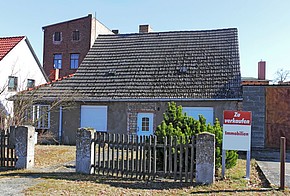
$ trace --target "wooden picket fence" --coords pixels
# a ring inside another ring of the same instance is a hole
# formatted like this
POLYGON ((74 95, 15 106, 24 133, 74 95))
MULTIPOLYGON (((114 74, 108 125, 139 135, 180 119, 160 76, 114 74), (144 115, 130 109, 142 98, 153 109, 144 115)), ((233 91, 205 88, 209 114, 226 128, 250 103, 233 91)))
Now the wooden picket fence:
POLYGON ((1 130, 0 133, 0 167, 15 167, 15 166, 17 159, 15 151, 15 146, 13 141, 11 141, 15 138, 11 135, 11 133, 9 129, 7 130, 1 130))
POLYGON ((157 138, 157 136, 146 136, 138 137, 138 136, 103 133, 96 133, 93 142, 95 147, 94 158, 94 173, 102 175, 109 175, 141 179, 146 180, 152 180, 158 177, 170 179, 174 179, 175 181, 186 182, 193 182, 195 175, 195 138, 181 138, 173 137, 157 138))

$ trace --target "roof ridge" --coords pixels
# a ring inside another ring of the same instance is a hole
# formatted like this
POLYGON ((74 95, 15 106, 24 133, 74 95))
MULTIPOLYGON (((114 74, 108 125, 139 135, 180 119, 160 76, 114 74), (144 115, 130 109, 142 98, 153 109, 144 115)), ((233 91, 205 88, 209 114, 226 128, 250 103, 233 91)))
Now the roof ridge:
POLYGON ((101 34, 98 36, 114 36, 131 35, 147 35, 158 34, 175 33, 183 33, 189 32, 187 33, 194 32, 198 32, 196 33, 205 32, 210 32, 221 31, 232 30, 236 30, 237 32, 238 28, 236 27, 231 27, 227 28, 223 28, 211 29, 206 29, 190 30, 176 30, 160 31, 156 31, 145 33, 140 33, 136 32, 128 33, 112 34, 101 34))

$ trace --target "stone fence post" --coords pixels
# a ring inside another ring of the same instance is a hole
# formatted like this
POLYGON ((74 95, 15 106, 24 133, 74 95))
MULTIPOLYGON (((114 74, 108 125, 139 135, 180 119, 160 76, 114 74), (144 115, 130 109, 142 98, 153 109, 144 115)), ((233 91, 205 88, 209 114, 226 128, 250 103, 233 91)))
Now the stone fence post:
POLYGON ((196 148, 196 182, 199 184, 210 184, 214 183, 215 173, 215 135, 210 133, 202 133, 197 135, 196 148))
POLYGON ((27 125, 29 126, 22 126, 12 127, 11 131, 15 133, 11 133, 14 135, 15 139, 15 152, 18 159, 17 159, 15 167, 19 169, 28 169, 34 167, 34 159, 35 137, 35 128, 32 126, 27 125))
POLYGON ((94 171, 94 143, 92 142, 94 139, 94 130, 82 128, 81 128, 77 130, 76 139, 76 172, 86 174, 92 174, 94 171))

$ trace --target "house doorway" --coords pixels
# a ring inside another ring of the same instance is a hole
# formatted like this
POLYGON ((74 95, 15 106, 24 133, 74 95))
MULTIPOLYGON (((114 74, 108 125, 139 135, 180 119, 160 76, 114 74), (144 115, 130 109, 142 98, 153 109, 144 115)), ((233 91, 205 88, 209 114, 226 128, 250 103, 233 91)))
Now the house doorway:
POLYGON ((137 118, 137 135, 140 136, 146 136, 153 135, 153 113, 138 113, 137 118))

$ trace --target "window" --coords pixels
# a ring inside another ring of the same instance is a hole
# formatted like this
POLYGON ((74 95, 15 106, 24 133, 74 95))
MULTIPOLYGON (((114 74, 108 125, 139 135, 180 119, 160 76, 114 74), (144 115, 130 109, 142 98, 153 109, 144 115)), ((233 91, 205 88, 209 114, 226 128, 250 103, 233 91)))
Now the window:
POLYGON ((62 67, 62 54, 54 54, 54 69, 61 69, 62 67))
POLYGON ((35 86, 35 80, 33 79, 27 79, 27 88, 34 88, 35 86))
POLYGON ((142 120, 142 131, 149 131, 149 118, 147 117, 143 117, 142 120))
POLYGON ((32 121, 34 125, 37 129, 49 129, 50 127, 50 105, 33 105, 32 110, 32 121))
POLYGON ((73 31, 73 37, 72 35, 73 41, 78 41, 80 38, 80 34, 78 30, 74 30, 76 31, 73 31))
POLYGON ((54 32, 53 36, 53 40, 54 42, 58 42, 62 41, 61 37, 62 39, 62 33, 60 32, 54 32))
POLYGON ((77 69, 79 65, 79 54, 71 54, 70 57, 70 68, 73 69, 77 69))
POLYGON ((17 89, 18 82, 18 78, 14 76, 9 76, 8 81, 8 91, 16 91, 17 89))

